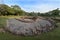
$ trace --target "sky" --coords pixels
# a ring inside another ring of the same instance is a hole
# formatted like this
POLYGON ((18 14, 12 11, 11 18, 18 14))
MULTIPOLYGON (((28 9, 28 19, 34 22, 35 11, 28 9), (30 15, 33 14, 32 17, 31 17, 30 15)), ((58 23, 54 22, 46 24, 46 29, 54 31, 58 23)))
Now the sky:
POLYGON ((18 5, 25 11, 30 12, 34 12, 32 11, 37 12, 43 12, 41 13, 46 12, 53 10, 57 8, 60 8, 60 0, 4 0, 4 2, 0 1, 2 3, 4 3, 10 6, 11 5, 18 5))

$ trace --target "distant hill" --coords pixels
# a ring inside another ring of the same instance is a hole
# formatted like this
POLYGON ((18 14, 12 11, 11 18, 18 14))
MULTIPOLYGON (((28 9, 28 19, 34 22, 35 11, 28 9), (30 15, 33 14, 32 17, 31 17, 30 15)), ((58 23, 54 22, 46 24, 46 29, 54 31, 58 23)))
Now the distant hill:
POLYGON ((7 5, 3 4, 0 4, 0 15, 22 15, 26 12, 25 11, 21 9, 18 5, 12 5, 11 7, 7 5))

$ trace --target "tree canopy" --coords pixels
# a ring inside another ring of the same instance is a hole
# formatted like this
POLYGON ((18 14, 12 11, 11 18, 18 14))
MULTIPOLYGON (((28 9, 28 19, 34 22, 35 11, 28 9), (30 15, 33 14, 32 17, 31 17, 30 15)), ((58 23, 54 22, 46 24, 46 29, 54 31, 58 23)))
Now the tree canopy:
POLYGON ((25 11, 21 9, 18 5, 14 5, 10 7, 10 6, 4 4, 0 4, 0 15, 23 15, 25 11))
POLYGON ((21 9, 21 7, 17 5, 13 5, 9 6, 4 4, 0 4, 0 15, 8 15, 6 16, 11 15, 20 15, 21 17, 21 15, 34 16, 60 16, 60 12, 59 8, 53 10, 48 12, 43 13, 37 12, 38 13, 34 12, 27 12, 21 9))

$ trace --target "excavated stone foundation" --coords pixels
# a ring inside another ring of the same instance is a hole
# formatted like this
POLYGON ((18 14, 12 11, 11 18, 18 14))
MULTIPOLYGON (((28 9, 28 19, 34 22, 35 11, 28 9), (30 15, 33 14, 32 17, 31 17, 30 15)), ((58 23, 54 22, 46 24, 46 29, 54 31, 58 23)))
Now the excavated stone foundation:
POLYGON ((12 33, 19 35, 30 36, 34 35, 38 35, 42 33, 42 32, 46 32, 50 31, 55 28, 55 22, 51 19, 47 18, 49 19, 43 18, 37 18, 33 17, 35 18, 26 18, 22 19, 24 18, 14 19, 8 19, 7 22, 7 26, 4 28, 12 33))

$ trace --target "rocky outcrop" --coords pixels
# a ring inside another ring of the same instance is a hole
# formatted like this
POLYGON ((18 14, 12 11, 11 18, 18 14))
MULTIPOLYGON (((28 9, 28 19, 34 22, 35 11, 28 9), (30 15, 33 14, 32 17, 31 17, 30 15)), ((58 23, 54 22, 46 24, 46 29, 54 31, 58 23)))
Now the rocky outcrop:
POLYGON ((55 28, 55 24, 53 20, 52 19, 40 18, 35 19, 37 20, 29 19, 8 19, 7 22, 7 26, 4 28, 12 33, 19 35, 30 36, 34 35, 38 35, 42 33, 43 32, 47 32, 55 28))

